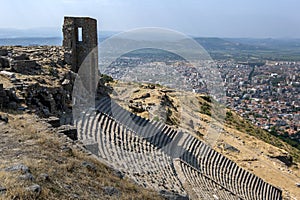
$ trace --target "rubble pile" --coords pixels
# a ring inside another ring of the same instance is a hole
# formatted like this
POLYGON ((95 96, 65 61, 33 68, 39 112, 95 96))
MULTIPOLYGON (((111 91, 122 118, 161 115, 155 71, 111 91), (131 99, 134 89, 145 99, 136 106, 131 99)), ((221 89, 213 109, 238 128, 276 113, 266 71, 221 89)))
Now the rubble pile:
POLYGON ((76 75, 75 73, 70 70, 71 67, 65 58, 64 48, 57 46, 30 46, 26 47, 18 46, 5 46, 0 48, 0 109, 7 109, 18 110, 28 112, 33 112, 43 117, 56 116, 61 117, 66 113, 71 113, 72 88, 76 75))

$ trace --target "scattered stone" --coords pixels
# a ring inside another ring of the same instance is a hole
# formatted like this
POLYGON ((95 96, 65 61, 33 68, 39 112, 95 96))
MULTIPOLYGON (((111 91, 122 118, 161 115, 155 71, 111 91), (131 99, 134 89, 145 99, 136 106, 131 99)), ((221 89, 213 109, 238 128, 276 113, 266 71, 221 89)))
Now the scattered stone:
POLYGON ((40 70, 41 67, 35 62, 37 61, 31 60, 13 60, 11 63, 11 67, 13 71, 19 73, 27 75, 33 74, 37 74, 35 72, 36 70, 40 70))
POLYGON ((10 122, 9 121, 8 117, 4 117, 0 115, 0 121, 2 121, 6 123, 10 122))
POLYGON ((39 195, 40 194, 42 189, 40 185, 36 184, 33 185, 26 188, 27 191, 33 192, 39 195))
POLYGON ((8 50, 6 49, 0 49, 0 56, 7 56, 8 54, 8 50))
POLYGON ((155 89, 155 85, 153 84, 149 84, 148 87, 150 89, 155 89))
POLYGON ((296 186, 300 188, 300 183, 296 183, 296 186))
POLYGON ((73 198, 78 199, 81 197, 77 194, 73 194, 73 198))
POLYGON ((71 154, 72 154, 72 149, 69 147, 65 145, 64 145, 61 147, 61 151, 64 152, 71 154))
POLYGON ((247 158, 240 160, 246 162, 251 162, 258 161, 258 158, 253 157, 251 158, 247 158))
POLYGON ((7 108, 9 109, 16 110, 18 108, 18 104, 16 102, 12 101, 8 103, 7 108))
POLYGON ((46 80, 42 78, 41 78, 37 80, 40 84, 47 84, 46 80))
POLYGON ((125 173, 116 169, 113 169, 113 174, 117 176, 118 178, 123 179, 125 177, 125 173))
POLYGON ((25 111, 29 108, 27 106, 23 107, 25 106, 19 106, 17 109, 17 110, 21 111, 25 111))
POLYGON ((145 93, 147 94, 144 94, 140 97, 143 98, 149 98, 151 96, 150 93, 145 93))
POLYGON ((45 116, 49 116, 50 114, 50 112, 48 108, 43 108, 42 111, 44 115, 45 116))
POLYGON ((152 102, 150 102, 149 101, 148 106, 155 106, 156 104, 152 102))
POLYGON ((18 165, 13 166, 5 169, 5 171, 13 172, 14 171, 21 171, 23 173, 29 173, 30 172, 28 167, 22 164, 18 164, 18 165))
POLYGON ((9 59, 4 57, 0 57, 0 68, 9 68, 10 66, 9 59))
POLYGON ((156 88, 154 84, 149 84, 147 85, 142 85, 141 87, 145 89, 155 89, 156 88))
POLYGON ((16 78, 15 73, 6 71, 0 71, 0 74, 6 77, 11 78, 15 78, 15 76, 16 78))
POLYGON ((121 192, 117 189, 113 187, 105 186, 107 187, 103 187, 104 194, 106 195, 113 196, 113 195, 120 196, 121 194, 121 192))
POLYGON ((286 166, 290 167, 294 164, 293 161, 293 157, 289 155, 282 155, 278 156, 271 156, 269 157, 274 158, 280 161, 286 165, 286 166))
POLYGON ((96 172, 96 166, 92 163, 85 161, 82 163, 82 166, 87 168, 89 171, 96 172))
POLYGON ((72 55, 70 51, 66 51, 64 54, 64 62, 69 65, 73 64, 72 63, 72 55))
POLYGON ((39 176, 40 179, 45 181, 49 181, 50 180, 49 175, 45 173, 41 173, 39 176))
POLYGON ((139 97, 134 98, 133 100, 143 99, 148 98, 151 96, 150 93, 146 93, 144 94, 139 97))
POLYGON ((160 192, 159 190, 159 194, 167 200, 188 200, 190 199, 186 196, 183 196, 179 194, 170 192, 165 190, 161 190, 160 192))
POLYGON ((66 189, 70 190, 72 187, 70 185, 64 184, 63 188, 64 187, 66 189))
POLYGON ((70 84, 70 80, 66 79, 62 82, 63 87, 65 85, 66 85, 70 84))
POLYGON ((128 105, 129 108, 135 113, 140 113, 145 111, 145 109, 143 107, 141 102, 135 102, 133 103, 128 105))
POLYGON ((233 146, 226 143, 224 145, 224 150, 234 152, 240 153, 240 150, 233 146))
POLYGON ((50 124, 52 127, 56 128, 60 126, 60 119, 56 117, 48 117, 50 118, 46 119, 46 122, 50 124))
POLYGON ((25 60, 29 60, 29 56, 25 54, 19 54, 21 55, 16 54, 12 56, 12 59, 15 60, 20 61, 25 60))
POLYGON ((19 176, 20 181, 21 180, 25 180, 32 181, 34 180, 34 176, 30 173, 26 173, 23 175, 19 176))
POLYGON ((0 185, 0 195, 5 193, 7 190, 5 187, 1 187, 0 185))
POLYGON ((69 125, 62 125, 64 126, 60 126, 58 129, 58 133, 61 133, 65 135, 71 139, 74 140, 78 140, 78 135, 76 127, 69 125))

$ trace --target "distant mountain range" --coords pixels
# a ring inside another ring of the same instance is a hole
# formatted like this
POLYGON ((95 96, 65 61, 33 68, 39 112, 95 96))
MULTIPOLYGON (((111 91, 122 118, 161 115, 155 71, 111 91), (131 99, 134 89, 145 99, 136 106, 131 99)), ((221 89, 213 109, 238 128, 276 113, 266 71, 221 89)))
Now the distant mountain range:
MULTIPOLYGON (((23 29, 5 28, 0 28, 0 39, 22 38, 38 38, 36 37, 43 38, 55 38, 59 37, 62 38, 62 33, 61 28, 55 27, 42 27, 40 28, 23 29)), ((119 32, 116 31, 99 31, 98 34, 100 38, 105 38, 115 34, 119 32)))
POLYGON ((266 39, 244 38, 195 38, 196 41, 202 45, 205 49, 210 50, 277 50, 281 49, 288 50, 288 49, 293 50, 297 49, 300 50, 300 39, 274 39, 270 38, 266 39))
MULTIPOLYGON (((214 59, 231 59, 233 58, 240 61, 248 60, 250 57, 255 59, 266 60, 279 60, 300 61, 300 39, 290 39, 286 38, 278 39, 267 38, 263 39, 247 38, 227 38, 205 37, 194 37, 194 39, 208 51, 214 59)), ((23 29, 0 29, 0 45, 22 45, 26 46, 31 45, 62 45, 62 32, 60 28, 56 27, 45 28, 23 29)), ((118 33, 117 31, 99 31, 98 34, 99 38, 99 42, 101 42, 109 37, 118 33)), ((122 41, 127 39, 123 38, 122 41)))

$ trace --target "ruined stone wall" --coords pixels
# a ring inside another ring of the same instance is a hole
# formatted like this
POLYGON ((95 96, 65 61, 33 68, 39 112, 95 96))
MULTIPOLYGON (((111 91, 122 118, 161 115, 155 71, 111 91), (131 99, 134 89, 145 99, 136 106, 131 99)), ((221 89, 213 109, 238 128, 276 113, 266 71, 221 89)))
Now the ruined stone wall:
POLYGON ((37 61, 31 60, 15 60, 11 62, 11 66, 13 71, 18 73, 27 74, 31 74, 35 71, 40 69, 40 66, 35 62, 37 61))
POLYGON ((9 99, 8 100, 5 90, 4 92, 3 84, 0 84, 0 108, 2 108, 4 104, 8 103, 9 99))
MULTIPOLYGON (((77 73, 81 65, 85 59, 93 49, 97 47, 98 42, 97 35, 97 21, 94 19, 86 17, 64 17, 63 34, 63 47, 69 52, 66 52, 65 56, 72 66, 72 71, 77 73), (80 38, 80 28, 83 31, 80 38)), ((95 53, 93 62, 98 66, 98 56, 97 51, 92 51, 95 53)))
POLYGON ((98 69, 98 63, 97 30, 97 21, 94 19, 86 17, 64 17, 63 34, 63 46, 65 49, 65 61, 70 62, 67 64, 71 64, 71 70, 79 75, 77 79, 80 79, 82 85, 82 89, 86 90, 88 94, 95 94, 97 85, 98 69))

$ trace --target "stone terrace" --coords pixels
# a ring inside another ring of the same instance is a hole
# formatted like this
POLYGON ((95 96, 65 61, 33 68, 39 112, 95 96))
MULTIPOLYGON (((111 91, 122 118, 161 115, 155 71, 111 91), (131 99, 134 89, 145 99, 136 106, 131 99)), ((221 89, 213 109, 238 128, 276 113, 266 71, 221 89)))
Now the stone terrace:
POLYGON ((124 109, 109 98, 103 98, 99 103, 96 111, 83 112, 81 118, 76 121, 76 125, 79 132, 79 139, 86 141, 90 144, 94 143, 94 152, 100 158, 119 170, 123 171, 138 183, 145 186, 150 186, 160 191, 165 190, 195 199, 209 198, 210 199, 258 199, 281 199, 281 190, 272 186, 253 174, 245 170, 238 166, 232 161, 212 149, 204 143, 190 135, 184 137, 177 131, 168 126, 157 122, 153 122, 135 115, 124 109))

